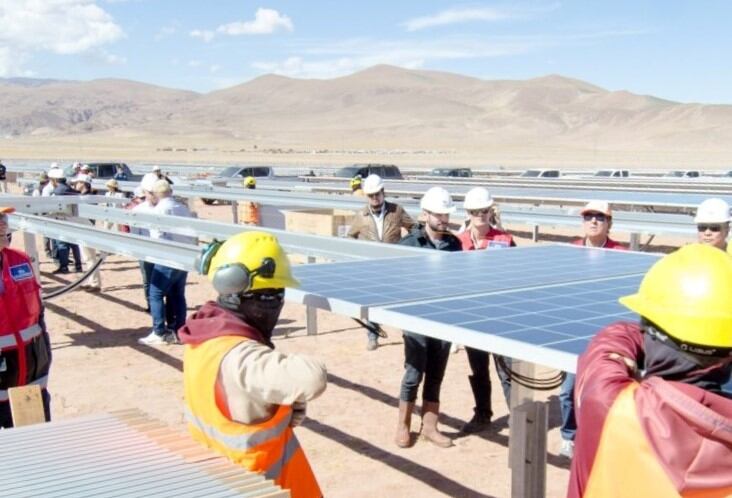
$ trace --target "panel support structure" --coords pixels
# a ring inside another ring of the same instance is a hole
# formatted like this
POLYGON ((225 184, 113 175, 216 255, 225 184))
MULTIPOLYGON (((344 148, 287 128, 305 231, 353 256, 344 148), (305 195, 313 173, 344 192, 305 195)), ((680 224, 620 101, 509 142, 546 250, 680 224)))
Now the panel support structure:
MULTIPOLYGON (((317 308, 311 305, 306 305, 306 325, 307 335, 317 335, 317 308)), ((315 263, 316 258, 313 256, 308 256, 307 260, 308 264, 315 263)))

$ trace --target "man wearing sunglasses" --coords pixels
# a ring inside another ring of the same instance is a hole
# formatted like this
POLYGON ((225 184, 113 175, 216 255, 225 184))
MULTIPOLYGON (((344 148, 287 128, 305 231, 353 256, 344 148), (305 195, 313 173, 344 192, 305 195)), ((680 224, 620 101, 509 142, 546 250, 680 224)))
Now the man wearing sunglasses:
POLYGON ((697 225, 698 235, 698 242, 706 245, 710 245, 724 251, 728 250, 727 238, 729 234, 730 222, 730 208, 727 202, 718 198, 710 198, 701 203, 699 206, 694 220, 697 225))
MULTIPOLYGON (((347 237, 361 240, 376 241, 393 244, 399 242, 402 237, 402 229, 408 231, 416 224, 410 215, 399 205, 385 200, 384 185, 383 180, 377 174, 370 174, 362 183, 361 189, 366 196, 367 203, 364 209, 355 215, 347 237)), ((375 350, 378 346, 378 340, 379 334, 383 334, 378 324, 371 322, 365 322, 364 325, 368 332, 367 350, 375 350)))
MULTIPOLYGON (((475 187, 466 193, 464 201, 464 208, 469 217, 467 227, 458 237, 462 245, 462 250, 476 250, 515 247, 516 243, 510 234, 496 228, 492 225, 495 203, 487 190, 482 187, 475 187)), ((490 353, 480 350, 466 347, 467 353, 472 374, 469 379, 475 402, 474 415, 462 428, 463 433, 475 433, 487 429, 490 425, 492 416, 491 397, 492 388, 489 371, 489 363, 490 353)), ((508 376, 496 363, 496 369, 507 405, 508 407, 511 386, 508 376)), ((504 358, 507 363, 511 359, 504 358)), ((498 358, 494 354, 494 361, 498 358)))
POLYGON ((185 345, 184 362, 184 389, 188 427, 194 439, 252 471, 260 473, 299 498, 322 498, 322 493, 306 457, 292 429, 305 419, 306 402, 318 397, 326 389, 327 373, 323 363, 305 356, 277 351, 272 341, 272 334, 284 304, 285 288, 300 286, 292 274, 287 256, 276 238, 268 233, 253 231, 239 234, 222 243, 215 242, 205 248, 198 269, 208 277, 217 293, 216 301, 206 303, 188 318, 179 332, 181 342, 185 345))
POLYGON ((9 247, 9 238, 8 215, 15 210, 10 207, 0 207, 0 428, 14 427, 8 399, 8 388, 33 384, 41 386, 45 418, 50 421, 50 397, 46 389, 51 360, 50 338, 47 333, 43 317, 44 311, 40 293, 40 287, 34 275, 31 261, 25 253, 9 247))
MULTIPOLYGON (((414 332, 404 331, 405 369, 401 384, 398 421, 395 442, 399 447, 405 448, 411 446, 412 442, 410 433, 411 417, 420 385, 424 377, 424 384, 422 392, 422 424, 421 433, 423 437, 437 446, 445 448, 452 446, 452 440, 438 431, 439 403, 440 390, 450 351, 450 342, 424 336, 414 332)), ((449 218, 455 207, 448 191, 440 187, 431 187, 422 198, 420 204, 425 222, 414 227, 406 237, 401 240, 400 244, 434 250, 449 251, 461 251, 460 240, 449 231, 449 218)))
POLYGON ((590 201, 580 212, 583 222, 582 226, 583 228, 584 236, 573 243, 576 245, 583 245, 589 247, 596 247, 610 249, 626 250, 627 248, 613 240, 609 236, 609 232, 612 226, 612 211, 608 203, 604 201, 590 201))

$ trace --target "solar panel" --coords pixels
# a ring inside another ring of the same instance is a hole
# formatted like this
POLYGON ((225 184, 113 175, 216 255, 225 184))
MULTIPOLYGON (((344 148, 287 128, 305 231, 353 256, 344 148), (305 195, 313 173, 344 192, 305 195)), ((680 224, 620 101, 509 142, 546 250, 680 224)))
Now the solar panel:
POLYGON ((288 289, 288 299, 355 317, 367 317, 369 308, 411 302, 426 301, 453 296, 477 295, 507 290, 578 281, 597 280, 644 273, 658 257, 650 254, 593 249, 568 245, 533 245, 506 250, 472 251, 452 253, 425 250, 425 256, 362 261, 357 263, 341 263, 297 266, 293 271, 303 286, 299 289, 288 289))
POLYGON ((590 339, 603 327, 619 320, 637 321, 637 316, 618 303, 618 297, 636 292, 643 274, 601 280, 566 283, 473 296, 452 298, 372 309, 371 317, 374 321, 407 330, 414 330, 423 334, 574 373, 576 366, 576 356, 585 350, 590 339))

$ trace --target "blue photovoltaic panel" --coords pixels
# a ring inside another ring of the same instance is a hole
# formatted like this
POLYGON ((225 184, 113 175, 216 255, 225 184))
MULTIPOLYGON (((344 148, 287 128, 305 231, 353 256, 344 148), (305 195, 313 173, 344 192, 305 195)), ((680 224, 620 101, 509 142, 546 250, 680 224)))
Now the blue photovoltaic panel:
POLYGON ((464 298, 460 297, 423 303, 396 305, 386 308, 372 310, 372 317, 375 321, 431 335, 435 332, 443 338, 481 349, 519 358, 569 371, 574 371, 575 356, 584 351, 590 339, 603 327, 619 320, 638 320, 637 316, 619 303, 617 298, 637 291, 643 275, 634 275, 614 279, 562 284, 464 298), (497 348, 496 338, 509 339, 516 343, 503 341, 497 348), (527 358, 526 344, 534 347, 527 358))
POLYGON ((648 254, 597 249, 566 245, 538 245, 517 248, 449 253, 425 250, 424 256, 317 265, 304 265, 296 267, 294 271, 302 286, 297 292, 345 302, 365 308, 415 301, 426 301, 445 297, 487 293, 577 281, 598 280, 627 275, 642 274, 657 260, 656 256, 648 254))

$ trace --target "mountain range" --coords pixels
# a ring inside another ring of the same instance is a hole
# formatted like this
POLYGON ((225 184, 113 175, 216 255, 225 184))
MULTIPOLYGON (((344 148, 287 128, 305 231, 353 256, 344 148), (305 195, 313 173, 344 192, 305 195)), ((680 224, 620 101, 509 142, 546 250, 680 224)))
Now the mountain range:
POLYGON ((557 75, 525 80, 486 80, 443 72, 405 69, 380 65, 344 77, 322 80, 266 75, 236 86, 204 94, 118 79, 83 81, 0 79, 0 138, 44 137, 50 140, 69 136, 146 137, 194 139, 199 143, 218 141, 273 147, 351 148, 489 150, 493 147, 583 149, 628 151, 671 150, 723 153, 732 151, 732 106, 675 102, 624 91, 610 91, 586 82, 557 75))

